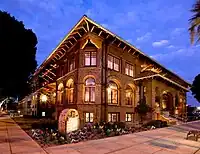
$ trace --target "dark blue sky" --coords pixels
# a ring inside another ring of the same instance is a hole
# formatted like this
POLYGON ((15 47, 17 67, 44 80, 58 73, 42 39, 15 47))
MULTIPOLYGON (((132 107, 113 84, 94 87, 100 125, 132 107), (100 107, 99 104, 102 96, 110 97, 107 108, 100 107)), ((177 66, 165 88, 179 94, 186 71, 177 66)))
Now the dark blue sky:
MULTIPOLYGON (((200 71, 200 51, 199 53, 200 45, 190 46, 189 35, 187 30, 189 26, 188 20, 191 16, 190 10, 195 1, 195 0, 136 0, 54 0, 1 0, 0 5, 0 10, 8 11, 19 20, 23 21, 26 27, 32 29, 36 34, 38 38, 38 47, 37 56, 38 64, 41 64, 42 62, 51 52, 80 18, 85 14, 102 25, 131 43, 132 44, 171 70, 175 72, 186 80, 192 82, 194 78, 200 71)), ((198 104, 189 93, 188 98, 188 103, 194 105, 198 104)))

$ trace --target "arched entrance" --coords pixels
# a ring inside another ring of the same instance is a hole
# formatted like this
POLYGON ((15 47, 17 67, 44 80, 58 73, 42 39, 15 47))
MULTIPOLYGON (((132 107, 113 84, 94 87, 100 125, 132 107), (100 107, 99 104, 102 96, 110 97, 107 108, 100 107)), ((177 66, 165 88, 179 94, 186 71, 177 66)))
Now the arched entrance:
POLYGON ((58 127, 60 132, 65 133, 67 133, 78 129, 80 124, 79 119, 79 115, 77 110, 73 109, 64 109, 61 113, 59 117, 59 125, 58 127))
POLYGON ((161 107, 163 111, 168 111, 170 115, 171 114, 174 114, 174 110, 173 99, 173 95, 169 92, 164 91, 162 95, 162 98, 161 107))

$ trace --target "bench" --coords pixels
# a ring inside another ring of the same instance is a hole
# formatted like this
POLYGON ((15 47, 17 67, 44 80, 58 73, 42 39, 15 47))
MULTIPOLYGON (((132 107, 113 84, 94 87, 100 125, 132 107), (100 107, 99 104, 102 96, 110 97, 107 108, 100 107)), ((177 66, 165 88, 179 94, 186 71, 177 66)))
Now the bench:
POLYGON ((188 139, 189 135, 193 135, 194 136, 196 141, 198 141, 198 139, 200 136, 200 131, 198 130, 190 130, 187 134, 187 138, 185 139, 188 139))

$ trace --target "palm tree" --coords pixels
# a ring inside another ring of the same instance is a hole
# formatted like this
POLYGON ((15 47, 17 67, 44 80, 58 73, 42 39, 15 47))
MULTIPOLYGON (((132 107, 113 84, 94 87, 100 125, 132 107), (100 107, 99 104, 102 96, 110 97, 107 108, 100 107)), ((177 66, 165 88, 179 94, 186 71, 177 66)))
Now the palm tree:
POLYGON ((191 43, 193 44, 196 37, 197 37, 197 42, 199 42, 200 40, 200 0, 197 0, 195 4, 194 3, 192 10, 191 8, 191 12, 195 13, 194 14, 190 20, 189 18, 190 25, 191 25, 189 29, 191 39, 191 43))

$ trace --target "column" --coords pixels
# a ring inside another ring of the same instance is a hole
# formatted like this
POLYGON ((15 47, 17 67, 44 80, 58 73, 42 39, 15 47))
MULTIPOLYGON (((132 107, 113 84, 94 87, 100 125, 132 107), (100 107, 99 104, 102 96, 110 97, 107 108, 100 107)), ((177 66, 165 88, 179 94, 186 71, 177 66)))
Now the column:
POLYGON ((139 86, 137 86, 136 89, 136 97, 135 102, 136 100, 135 105, 136 107, 140 99, 140 93, 139 86))
POLYGON ((154 89, 152 85, 151 101, 152 99, 152 106, 151 106, 154 110, 152 114, 152 120, 157 120, 157 112, 156 109, 157 111, 157 106, 155 104, 155 99, 156 95, 155 88, 154 89))

